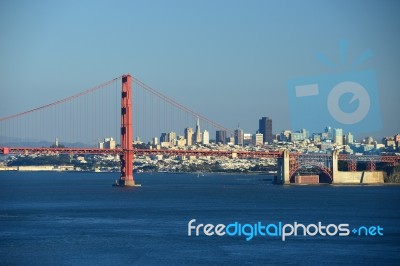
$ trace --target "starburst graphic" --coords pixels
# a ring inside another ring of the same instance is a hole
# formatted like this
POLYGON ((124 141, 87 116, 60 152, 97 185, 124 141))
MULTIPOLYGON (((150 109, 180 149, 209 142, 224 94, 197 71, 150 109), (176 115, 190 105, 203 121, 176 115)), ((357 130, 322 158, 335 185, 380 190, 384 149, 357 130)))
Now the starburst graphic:
POLYGON ((289 104, 291 112, 292 129, 297 130, 305 127, 313 132, 318 132, 323 125, 329 125, 335 128, 340 128, 347 132, 358 133, 366 133, 375 132, 381 129, 381 119, 379 107, 379 100, 374 70, 353 70, 359 67, 365 62, 373 56, 371 50, 366 50, 360 54, 354 62, 350 64, 347 59, 348 49, 348 45, 347 41, 340 41, 340 60, 336 63, 332 60, 322 53, 317 53, 317 59, 324 65, 332 69, 338 69, 339 66, 344 66, 349 65, 353 71, 316 76, 296 78, 287 81, 287 85, 289 96, 289 104))

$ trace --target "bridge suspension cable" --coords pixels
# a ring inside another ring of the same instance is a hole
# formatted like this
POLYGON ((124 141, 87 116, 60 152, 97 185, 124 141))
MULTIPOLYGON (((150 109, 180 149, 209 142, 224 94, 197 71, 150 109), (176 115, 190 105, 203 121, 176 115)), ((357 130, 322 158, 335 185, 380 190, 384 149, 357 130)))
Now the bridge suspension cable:
MULTIPOLYGON (((31 143, 27 146, 46 146, 56 138, 72 147, 95 147, 103 138, 111 137, 119 144, 120 103, 120 90, 121 76, 76 94, 33 109, 4 117, 0 117, 0 145, 9 144, 20 146, 31 143)), ((223 130, 232 133, 229 129, 181 104, 134 77, 132 81, 133 89, 133 119, 134 135, 145 141, 150 141, 154 138, 161 138, 163 134, 175 134, 176 141, 183 134, 184 129, 191 128, 196 131, 196 119, 200 121, 202 135, 207 128, 210 140, 216 129, 223 130)))
POLYGON ((197 117, 202 120, 210 124, 216 128, 218 129, 225 130, 231 134, 231 130, 212 120, 204 116, 199 113, 194 111, 163 94, 157 91, 148 85, 144 83, 138 79, 134 77, 132 77, 133 82, 135 83, 144 89, 148 91, 154 95, 167 102, 180 109, 181 110, 190 114, 195 118, 197 117))
POLYGON ((72 100, 85 95, 96 91, 108 86, 119 79, 121 79, 122 76, 119 77, 114 79, 94 87, 79 93, 60 100, 39 107, 26 111, 12 115, 1 118, 0 116, 0 122, 1 122, 14 118, 21 116, 47 108, 55 106, 72 100))

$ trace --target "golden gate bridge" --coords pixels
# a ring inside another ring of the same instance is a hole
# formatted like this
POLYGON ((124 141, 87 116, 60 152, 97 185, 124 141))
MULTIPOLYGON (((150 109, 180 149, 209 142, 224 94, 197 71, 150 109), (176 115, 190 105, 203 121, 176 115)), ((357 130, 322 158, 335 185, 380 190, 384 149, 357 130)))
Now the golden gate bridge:
MULTIPOLYGON (((189 125, 196 119, 202 121, 203 127, 214 133, 216 129, 231 132, 228 128, 192 110, 159 92, 129 74, 126 74, 74 95, 31 110, 0 118, 0 154, 79 154, 120 155, 120 177, 117 185, 126 186, 136 186, 133 174, 133 163, 135 156, 147 155, 196 156, 215 156, 245 158, 271 158, 280 159, 285 158, 285 152, 281 150, 258 151, 236 150, 219 150, 203 148, 199 149, 178 149, 169 147, 161 149, 146 149, 134 148, 133 143, 134 137, 141 137, 157 136, 161 132, 176 131, 189 125), (99 140, 108 136, 114 136, 119 145, 111 149, 95 147, 99 140), (43 147, 49 140, 59 137, 65 143, 69 143, 68 147, 43 147), (132 86, 136 89, 133 94, 132 86)), ((302 166, 307 165, 315 166, 330 177, 333 182, 333 167, 330 161, 332 155, 289 153, 289 157, 287 174, 291 182, 295 173, 301 171, 302 166)), ((339 154, 338 159, 348 161, 349 171, 356 171, 357 162, 366 162, 368 166, 368 171, 374 171, 378 162, 394 164, 400 164, 400 156, 359 156, 339 154)))

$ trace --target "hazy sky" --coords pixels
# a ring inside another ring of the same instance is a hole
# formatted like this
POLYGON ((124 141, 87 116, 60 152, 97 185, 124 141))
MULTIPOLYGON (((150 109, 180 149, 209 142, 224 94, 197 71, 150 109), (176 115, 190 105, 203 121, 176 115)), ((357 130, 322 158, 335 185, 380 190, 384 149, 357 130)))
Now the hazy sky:
POLYGON ((399 104, 400 96, 400 1, 394 1, 167 1, 11 1, 0 1, 0 117, 27 110, 76 93, 128 72, 159 91, 198 112, 230 128, 234 128, 239 124, 247 132, 256 132, 260 116, 270 116, 273 120, 274 134, 291 127, 290 112, 286 82, 292 78, 315 76, 351 70, 374 69, 376 74, 383 128, 378 132, 371 132, 374 136, 393 135, 400 132, 399 104), (348 40, 349 48, 347 54, 349 64, 332 68, 326 66, 316 59, 316 53, 322 52, 335 62, 340 62, 339 42, 344 39, 348 40), (351 64, 368 48, 374 56, 356 69, 351 69, 351 64))

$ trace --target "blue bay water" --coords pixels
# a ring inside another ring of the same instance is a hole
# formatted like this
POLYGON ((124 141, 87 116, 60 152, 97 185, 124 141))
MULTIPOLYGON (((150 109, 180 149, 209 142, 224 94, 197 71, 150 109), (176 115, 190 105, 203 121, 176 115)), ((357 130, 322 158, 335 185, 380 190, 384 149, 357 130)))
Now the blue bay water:
POLYGON ((269 178, 264 175, 222 175, 208 174, 201 176, 190 174, 136 174, 136 180, 143 185, 139 188, 119 188, 111 186, 119 173, 0 172, 0 265, 96 265, 161 264, 165 265, 194 264, 260 264, 269 265, 286 264, 297 265, 346 264, 400 264, 400 186, 286 186, 272 185, 269 178), (196 223, 256 223, 260 221, 264 223, 292 223, 296 221, 306 224, 313 223, 349 223, 350 227, 379 225, 384 228, 384 236, 357 236, 352 234, 348 237, 296 236, 290 237, 284 242, 278 237, 266 237, 258 236, 249 241, 243 236, 237 237, 197 236, 187 237, 187 224, 192 219, 197 219, 196 223))

